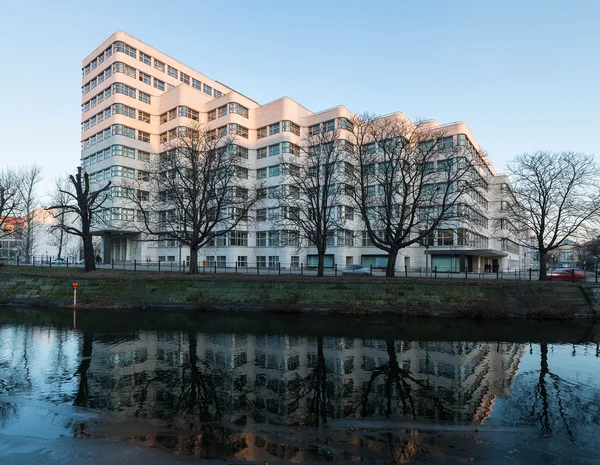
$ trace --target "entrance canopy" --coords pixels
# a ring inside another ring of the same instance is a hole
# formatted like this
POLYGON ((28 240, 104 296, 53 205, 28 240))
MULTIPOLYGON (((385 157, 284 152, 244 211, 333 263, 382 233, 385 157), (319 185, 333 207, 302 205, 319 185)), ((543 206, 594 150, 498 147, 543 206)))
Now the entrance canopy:
POLYGON ((496 257, 503 257, 508 256, 508 253, 503 252, 490 249, 443 249, 431 248, 427 249, 425 253, 431 255, 460 255, 473 256, 496 257))

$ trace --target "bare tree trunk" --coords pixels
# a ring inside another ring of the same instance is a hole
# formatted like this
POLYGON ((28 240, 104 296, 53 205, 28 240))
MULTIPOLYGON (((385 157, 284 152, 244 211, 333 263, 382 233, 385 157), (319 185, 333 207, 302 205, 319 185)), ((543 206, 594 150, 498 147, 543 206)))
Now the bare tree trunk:
POLYGON ((386 268, 386 277, 395 277, 395 271, 398 253, 398 249, 394 248, 392 248, 389 252, 387 265, 386 268))
POLYGON ((545 252, 539 251, 539 264, 540 262, 539 279, 540 281, 544 281, 547 280, 547 252, 545 252))
POLYGON ((198 259, 198 250, 195 246, 191 246, 193 247, 190 247, 190 257, 189 274, 196 274, 199 272, 198 259))
POLYGON ((318 251, 318 262, 317 273, 317 277, 323 277, 324 275, 324 255, 325 255, 324 251, 318 251))
POLYGON ((60 229, 58 233, 59 235, 57 239, 57 244, 58 252, 57 257, 60 259, 62 257, 62 253, 64 242, 64 237, 65 233, 63 229, 60 229))
POLYGON ((88 272, 96 269, 93 243, 92 239, 92 235, 89 233, 83 237, 84 251, 84 256, 85 262, 84 271, 88 272))

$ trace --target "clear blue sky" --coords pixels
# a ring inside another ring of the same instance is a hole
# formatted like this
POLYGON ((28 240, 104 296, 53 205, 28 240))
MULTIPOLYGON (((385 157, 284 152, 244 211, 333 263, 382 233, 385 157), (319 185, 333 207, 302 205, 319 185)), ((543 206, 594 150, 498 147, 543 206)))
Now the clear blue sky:
POLYGON ((600 0, 562 1, 513 0, 489 1, 327 1, 151 1, 58 2, 22 0, 3 7, 0 16, 0 135, 0 167, 37 162, 45 167, 46 188, 54 177, 76 167, 80 157, 80 73, 82 59, 117 29, 123 30, 212 78, 216 79, 263 104, 287 95, 315 112, 341 104, 356 112, 367 111, 380 114, 401 111, 412 119, 433 118, 440 122, 465 121, 500 173, 515 154, 540 149, 598 152, 600 52, 600 0))

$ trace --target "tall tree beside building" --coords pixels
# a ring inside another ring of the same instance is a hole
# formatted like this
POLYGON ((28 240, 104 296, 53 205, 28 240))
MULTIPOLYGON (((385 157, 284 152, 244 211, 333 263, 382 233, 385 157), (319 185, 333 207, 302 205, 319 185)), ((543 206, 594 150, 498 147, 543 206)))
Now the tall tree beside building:
POLYGON ((352 187, 350 191, 363 220, 368 238, 373 245, 389 254, 385 276, 395 276, 397 257, 401 250, 413 244, 428 241, 437 233, 438 243, 453 245, 456 230, 459 245, 469 245, 471 232, 461 225, 484 223, 486 218, 468 199, 468 195, 478 188, 481 182, 476 165, 483 161, 474 150, 441 129, 429 129, 426 124, 415 124, 404 118, 395 116, 382 118, 369 115, 363 115, 353 119, 348 129, 348 159, 353 166, 352 187))
POLYGON ((111 185, 110 181, 104 186, 92 191, 89 174, 84 171, 82 167, 78 167, 75 175, 69 175, 65 182, 57 181, 51 203, 52 204, 45 209, 52 212, 55 219, 62 214, 72 214, 77 220, 61 223, 57 222, 56 226, 63 229, 68 234, 78 236, 82 239, 85 262, 84 269, 87 273, 96 269, 92 234, 91 229, 93 224, 104 217, 105 203, 108 198, 108 191, 111 185))
MULTIPOLYGON (((48 244, 57 249, 57 258, 62 258, 65 254, 70 237, 65 230, 65 226, 69 221, 69 217, 65 209, 62 208, 52 212, 55 222, 49 229, 49 239, 48 244)), ((51 201, 53 204, 62 205, 68 204, 69 197, 64 193, 68 187, 68 181, 64 178, 60 178, 55 180, 55 189, 52 195, 51 201), (59 186, 61 190, 57 190, 59 186)))
POLYGON ((5 234, 5 227, 6 223, 11 221, 10 219, 17 213, 20 198, 18 194, 19 178, 18 173, 10 169, 2 169, 0 172, 0 238, 5 234))
POLYGON ((280 159, 280 166, 284 173, 285 179, 283 185, 267 188, 276 190, 274 196, 267 192, 267 197, 278 198, 277 219, 281 214, 281 220, 276 223, 282 226, 280 245, 304 245, 315 247, 317 254, 317 277, 324 276, 325 253, 335 234, 344 234, 344 215, 348 213, 343 210, 343 181, 347 164, 344 160, 344 149, 339 140, 339 131, 334 128, 334 120, 309 127, 309 133, 303 141, 303 146, 294 148, 298 157, 293 159, 286 154, 280 159))
POLYGON ((36 239, 41 228, 40 218, 36 218, 37 211, 40 207, 39 194, 37 190, 37 186, 42 179, 42 167, 36 164, 21 168, 18 176, 19 180, 18 190, 20 199, 20 210, 19 215, 21 219, 21 233, 23 248, 23 253, 26 263, 30 262, 32 256, 35 252, 36 239))
POLYGON ((248 150, 236 144, 236 134, 227 134, 223 128, 208 131, 199 124, 193 124, 187 127, 179 127, 168 133, 169 140, 164 142, 164 151, 148 164, 148 182, 139 186, 138 193, 147 188, 157 198, 150 198, 145 195, 134 196, 145 227, 145 233, 155 240, 172 240, 190 248, 190 263, 189 270, 191 274, 198 272, 198 250, 209 245, 218 237, 225 237, 241 225, 245 226, 249 218, 248 212, 258 201, 258 186, 249 187, 247 183, 250 176, 247 166, 248 150))
POLYGON ((533 235, 534 247, 538 251, 540 267, 539 280, 546 280, 547 257, 548 253, 558 248, 568 239, 574 240, 580 236, 588 236, 593 229, 597 228, 600 209, 600 174, 592 156, 573 152, 560 152, 538 151, 517 156, 508 165, 509 177, 519 202, 511 202, 507 216, 521 233, 520 240, 523 246, 531 248, 531 240, 533 235))

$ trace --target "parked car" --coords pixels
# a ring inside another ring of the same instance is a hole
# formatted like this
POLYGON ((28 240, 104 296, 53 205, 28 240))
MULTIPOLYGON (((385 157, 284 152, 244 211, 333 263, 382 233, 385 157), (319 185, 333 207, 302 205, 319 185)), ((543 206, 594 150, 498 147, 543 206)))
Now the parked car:
POLYGON ((59 265, 66 264, 66 262, 65 258, 57 258, 59 257, 52 259, 52 264, 55 265, 59 265))
POLYGON ((548 280, 560 280, 565 281, 578 280, 582 280, 586 278, 586 273, 583 269, 575 268, 560 268, 551 271, 547 273, 548 280))
POLYGON ((356 265, 351 265, 342 269, 342 276, 370 276, 371 272, 370 266, 365 265, 355 264, 356 265))

